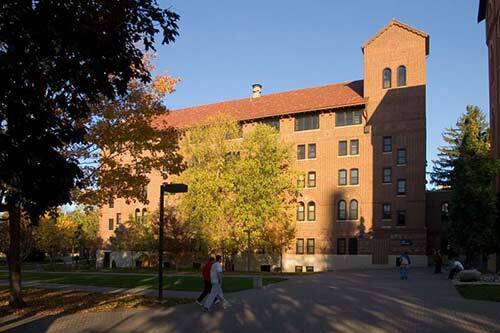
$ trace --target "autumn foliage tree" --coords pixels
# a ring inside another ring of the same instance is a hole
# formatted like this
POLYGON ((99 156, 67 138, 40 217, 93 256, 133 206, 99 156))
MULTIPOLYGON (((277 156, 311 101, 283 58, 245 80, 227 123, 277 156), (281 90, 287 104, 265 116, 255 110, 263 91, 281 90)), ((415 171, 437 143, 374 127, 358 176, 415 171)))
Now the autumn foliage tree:
POLYGON ((49 209, 71 201, 71 190, 81 186, 83 174, 75 157, 65 155, 67 146, 84 144, 88 129, 83 125, 92 113, 90 108, 104 96, 111 101, 117 97, 125 95, 132 80, 149 82, 151 78, 149 70, 143 64, 144 52, 154 48, 155 36, 162 33, 162 43, 173 42, 178 33, 177 23, 179 16, 174 12, 160 8, 156 0, 137 0, 119 1, 97 0, 74 0, 56 1, 38 0, 34 1, 6 1, 0 7, 0 97, 0 201, 3 210, 8 211, 10 247, 8 253, 10 288, 10 304, 18 308, 24 305, 21 295, 20 238, 21 217, 25 211, 34 222, 49 209))
POLYGON ((221 250, 229 254, 234 254, 259 248, 270 248, 280 252, 287 247, 295 233, 292 216, 294 204, 298 193, 295 181, 296 173, 293 167, 291 146, 281 140, 277 131, 266 125, 259 124, 247 133, 243 135, 237 122, 221 117, 188 131, 181 145, 189 166, 181 176, 181 180, 189 185, 190 191, 181 197, 179 208, 184 219, 191 221, 198 227, 199 234, 208 248, 221 250))

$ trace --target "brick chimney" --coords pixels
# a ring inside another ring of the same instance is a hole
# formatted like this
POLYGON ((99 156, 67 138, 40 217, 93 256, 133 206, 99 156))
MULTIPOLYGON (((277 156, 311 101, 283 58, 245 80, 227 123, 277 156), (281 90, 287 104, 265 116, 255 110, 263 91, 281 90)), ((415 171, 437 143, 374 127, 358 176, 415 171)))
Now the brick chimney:
POLYGON ((252 98, 257 98, 261 96, 262 90, 262 85, 257 83, 252 85, 252 98))

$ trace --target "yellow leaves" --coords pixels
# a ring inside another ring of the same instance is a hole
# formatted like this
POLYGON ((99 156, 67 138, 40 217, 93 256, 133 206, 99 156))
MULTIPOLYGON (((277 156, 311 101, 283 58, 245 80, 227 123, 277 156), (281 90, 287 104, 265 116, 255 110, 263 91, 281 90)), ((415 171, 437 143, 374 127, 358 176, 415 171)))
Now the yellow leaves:
POLYGON ((157 75, 153 80, 152 87, 155 92, 160 96, 164 96, 171 93, 175 90, 175 86, 180 80, 180 78, 174 78, 167 75, 157 75))

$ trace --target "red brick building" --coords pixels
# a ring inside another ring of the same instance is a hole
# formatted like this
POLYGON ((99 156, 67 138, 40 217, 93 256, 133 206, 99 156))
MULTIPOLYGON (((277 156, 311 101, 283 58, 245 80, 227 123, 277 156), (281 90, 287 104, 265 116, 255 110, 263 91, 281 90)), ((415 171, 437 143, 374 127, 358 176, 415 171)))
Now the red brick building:
MULTIPOLYGON (((320 270, 348 267, 367 267, 373 264, 393 264, 395 256, 405 251, 413 255, 415 264, 426 265, 425 169, 426 143, 426 58, 429 54, 429 36, 424 32, 394 20, 362 45, 364 64, 364 79, 278 93, 262 94, 262 85, 253 85, 252 97, 172 111, 166 118, 169 125, 189 127, 206 118, 222 112, 233 117, 241 123, 244 131, 249 131, 257 122, 265 122, 279 129, 281 136, 296 147, 297 156, 296 165, 306 174, 305 185, 297 208, 296 221, 297 234, 293 249, 286 254, 284 267, 286 271, 309 267, 320 270)), ((115 200, 113 207, 104 207, 101 211, 101 236, 106 239, 112 234, 117 220, 130 214, 139 214, 155 208, 159 199, 158 191, 161 178, 157 175, 151 175, 149 197, 152 207, 130 206, 120 199, 115 200)))

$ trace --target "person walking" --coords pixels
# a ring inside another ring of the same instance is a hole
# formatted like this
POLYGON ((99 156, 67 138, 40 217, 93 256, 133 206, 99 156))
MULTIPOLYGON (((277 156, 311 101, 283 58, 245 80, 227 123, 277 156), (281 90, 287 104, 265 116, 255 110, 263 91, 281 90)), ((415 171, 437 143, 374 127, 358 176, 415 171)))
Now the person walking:
POLYGON ((434 261, 435 269, 434 273, 436 274, 440 274, 441 272, 443 260, 440 250, 436 250, 434 256, 434 261))
POLYGON ((218 299, 223 302, 224 309, 230 306, 230 305, 224 297, 221 285, 222 281, 222 273, 221 256, 217 255, 214 263, 212 264, 210 272, 211 284, 211 291, 204 304, 204 311, 209 311, 214 303, 216 299, 218 299))
POLYGON ((453 280, 456 274, 459 272, 464 270, 464 268, 462 264, 458 259, 459 258, 455 258, 452 263, 450 272, 448 278, 448 279, 453 280))
POLYGON ((202 292, 198 298, 197 297, 196 303, 201 306, 203 306, 202 300, 211 292, 212 287, 210 274, 212 265, 213 265, 214 259, 213 257, 209 257, 208 261, 207 261, 203 267, 202 271, 202 275, 204 283, 204 288, 202 292))
POLYGON ((405 253, 401 255, 399 259, 400 269, 400 278, 403 280, 407 280, 408 278, 408 268, 411 263, 410 256, 409 258, 408 252, 403 252, 405 253))

